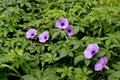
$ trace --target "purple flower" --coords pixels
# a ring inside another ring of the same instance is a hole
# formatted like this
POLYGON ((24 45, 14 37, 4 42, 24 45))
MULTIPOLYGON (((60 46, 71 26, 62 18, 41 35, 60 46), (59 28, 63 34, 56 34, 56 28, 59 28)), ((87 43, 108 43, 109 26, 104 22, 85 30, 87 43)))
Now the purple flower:
POLYGON ((74 35, 74 29, 72 25, 70 25, 64 30, 66 31, 68 36, 70 36, 74 35))
POLYGON ((33 44, 30 45, 34 48, 35 48, 35 45, 33 44))
POLYGON ((56 21, 56 27, 57 27, 61 29, 66 29, 68 27, 69 23, 67 18, 60 18, 60 19, 56 21))
POLYGON ((44 43, 49 39, 49 35, 48 31, 45 31, 39 35, 39 42, 44 43))
POLYGON ((89 44, 85 50, 84 52, 84 56, 88 59, 92 58, 99 50, 99 48, 98 44, 89 44))
POLYGON ((109 67, 107 66, 106 65, 108 61, 108 58, 104 56, 105 57, 101 57, 96 63, 94 67, 95 72, 96 71, 99 71, 103 69, 104 68, 108 70, 109 70, 109 67))
POLYGON ((29 29, 26 33, 26 38, 28 38, 32 39, 37 35, 37 31, 34 29, 29 29))

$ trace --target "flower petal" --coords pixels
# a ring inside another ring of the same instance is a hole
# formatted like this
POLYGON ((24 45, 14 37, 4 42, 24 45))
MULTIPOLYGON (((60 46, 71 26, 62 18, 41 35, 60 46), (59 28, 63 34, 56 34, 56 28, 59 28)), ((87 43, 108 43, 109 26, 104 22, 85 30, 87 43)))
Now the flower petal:
POLYGON ((108 60, 106 56, 102 57, 98 60, 99 63, 105 66, 107 64, 108 60))
POLYGON ((46 31, 45 31, 39 35, 39 42, 44 43, 49 39, 49 33, 46 31))
POLYGON ((104 56, 100 58, 96 63, 94 67, 95 71, 98 71, 103 69, 106 65, 108 61, 107 57, 104 56))
POLYGON ((84 52, 84 56, 88 59, 92 58, 94 54, 95 55, 99 50, 99 48, 98 44, 89 44, 85 50, 84 52))
POLYGON ((96 63, 94 67, 95 72, 96 71, 99 71, 103 69, 104 66, 100 63, 96 63))
POLYGON ((89 44, 86 49, 86 50, 91 51, 95 51, 96 54, 99 50, 99 48, 98 44, 89 44))
POLYGON ((84 54, 85 58, 89 59, 93 57, 94 56, 90 53, 92 52, 86 51, 84 51, 84 54))
POLYGON ((68 36, 70 36, 74 35, 74 29, 72 25, 70 25, 64 30, 66 31, 68 36))
POLYGON ((34 29, 29 29, 26 33, 26 38, 28 38, 32 39, 37 35, 37 31, 34 29))
POLYGON ((68 20, 67 18, 60 18, 60 19, 56 21, 56 27, 60 28, 61 29, 66 29, 68 26, 69 25, 68 20))

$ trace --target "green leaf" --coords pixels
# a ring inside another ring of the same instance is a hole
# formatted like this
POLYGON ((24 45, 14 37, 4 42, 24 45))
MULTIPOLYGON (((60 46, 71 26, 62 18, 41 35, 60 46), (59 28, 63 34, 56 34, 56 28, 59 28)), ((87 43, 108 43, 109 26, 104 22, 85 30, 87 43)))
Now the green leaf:
POLYGON ((57 68, 56 72, 60 73, 64 72, 64 69, 62 68, 57 68))
POLYGON ((71 52, 70 51, 68 55, 71 57, 73 57, 73 53, 71 52))
POLYGON ((18 55, 22 56, 23 54, 23 49, 20 49, 17 51, 18 55))
POLYGON ((73 50, 78 49, 80 46, 81 45, 77 43, 79 42, 75 43, 72 49, 73 50))
POLYGON ((105 43, 108 47, 111 43, 111 40, 109 39, 105 41, 105 43))
POLYGON ((90 64, 91 60, 87 59, 85 59, 85 65, 88 66, 90 64))
POLYGON ((52 62, 53 62, 52 54, 48 53, 47 53, 43 55, 43 61, 51 63, 52 62))
POLYGON ((113 43, 119 44, 120 43, 116 40, 118 39, 112 39, 113 43))
POLYGON ((56 31, 54 34, 53 32, 52 39, 58 38, 56 37, 61 33, 59 31, 56 31))
POLYGON ((82 68, 84 73, 88 72, 87 71, 87 67, 83 66, 83 68, 82 68))
POLYGON ((28 74, 21 77, 25 80, 39 80, 33 76, 29 74, 28 74))
POLYGON ((74 34, 77 34, 79 32, 79 28, 81 27, 78 26, 74 26, 74 34))
POLYGON ((112 67, 117 70, 120 71, 120 62, 116 62, 116 64, 112 64, 112 67))
POLYGON ((74 68, 74 72, 77 76, 78 73, 81 78, 83 74, 84 74, 82 69, 80 68, 74 68))
POLYGON ((83 27, 80 27, 80 31, 84 33, 84 31, 85 31, 83 27))
POLYGON ((76 65, 76 64, 84 59, 84 56, 82 55, 78 55, 80 56, 75 57, 74 61, 74 65, 76 65))
POLYGON ((105 55, 105 53, 106 49, 102 48, 101 47, 99 51, 96 55, 97 57, 101 57, 105 55))
POLYGON ((115 71, 117 72, 113 72, 108 78, 108 80, 120 80, 120 71, 115 71))
POLYGON ((42 79, 40 80, 57 80, 57 76, 55 71, 53 67, 53 69, 49 68, 51 69, 48 68, 42 72, 42 77, 41 75, 42 79))
POLYGON ((34 78, 35 77, 39 80, 41 80, 41 75, 42 73, 40 72, 43 72, 38 69, 33 69, 34 70, 31 70, 33 76, 34 74, 34 78))
POLYGON ((89 70, 85 73, 88 75, 94 72, 91 70, 89 70))
POLYGON ((60 58, 62 58, 68 55, 68 51, 64 48, 62 48, 60 52, 60 58))

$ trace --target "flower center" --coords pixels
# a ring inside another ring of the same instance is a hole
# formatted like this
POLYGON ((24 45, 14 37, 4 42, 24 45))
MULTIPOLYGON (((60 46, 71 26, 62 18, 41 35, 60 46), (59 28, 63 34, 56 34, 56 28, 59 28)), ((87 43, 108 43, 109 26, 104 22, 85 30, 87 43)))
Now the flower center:
POLYGON ((44 39, 47 39, 47 36, 45 36, 44 39))
POLYGON ((95 54, 95 50, 94 49, 91 53, 94 55, 95 54))
POLYGON ((64 26, 64 23, 61 23, 61 26, 64 26))
POLYGON ((68 32, 71 32, 70 28, 69 30, 68 28, 68 32))
POLYGON ((34 36, 34 33, 32 33, 31 36, 34 36))

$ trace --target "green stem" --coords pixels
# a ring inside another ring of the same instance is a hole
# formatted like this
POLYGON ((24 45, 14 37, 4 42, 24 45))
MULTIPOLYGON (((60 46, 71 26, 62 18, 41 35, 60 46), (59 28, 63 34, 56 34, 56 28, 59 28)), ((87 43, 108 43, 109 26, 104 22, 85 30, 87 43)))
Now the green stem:
POLYGON ((12 73, 7 73, 12 76, 21 77, 19 75, 12 73))
POLYGON ((61 33, 63 33, 66 39, 66 43, 67 42, 69 41, 67 36, 64 31, 61 31, 61 33))
POLYGON ((6 64, 1 64, 1 66, 6 67, 12 70, 17 73, 18 77, 22 77, 21 76, 17 70, 10 66, 6 64))

